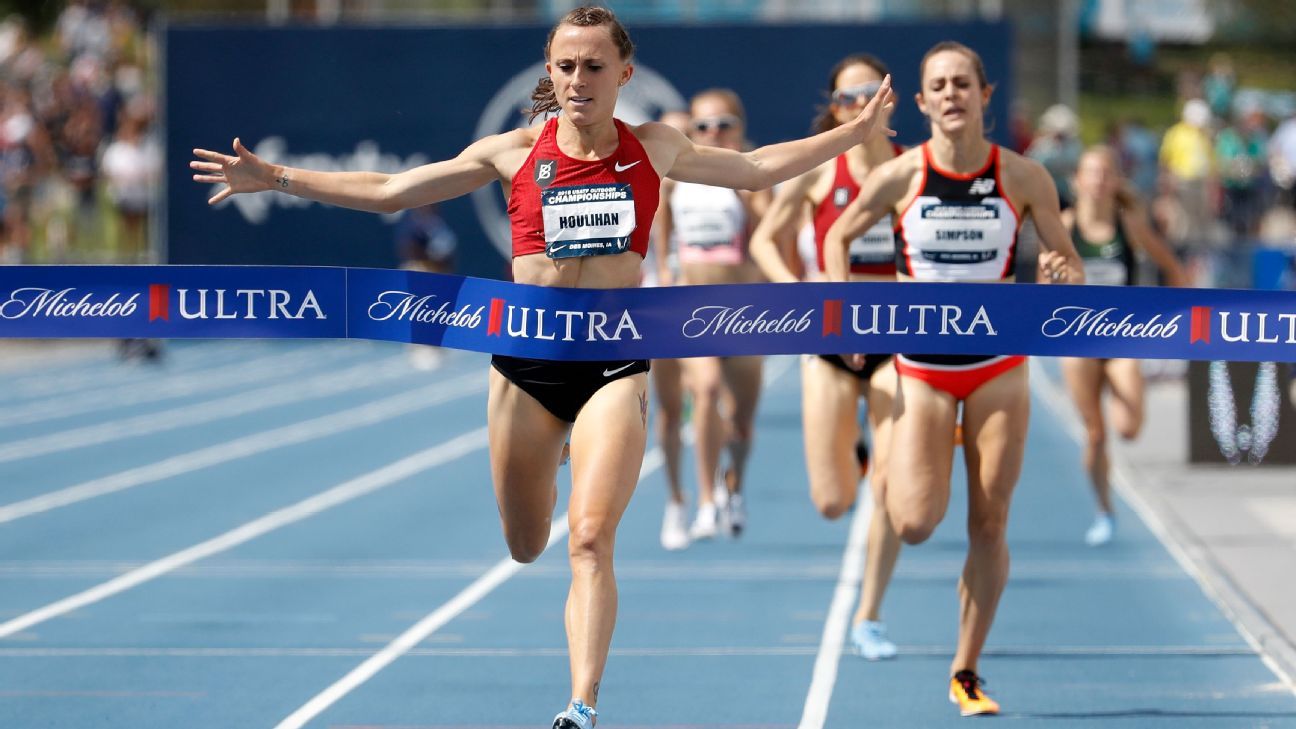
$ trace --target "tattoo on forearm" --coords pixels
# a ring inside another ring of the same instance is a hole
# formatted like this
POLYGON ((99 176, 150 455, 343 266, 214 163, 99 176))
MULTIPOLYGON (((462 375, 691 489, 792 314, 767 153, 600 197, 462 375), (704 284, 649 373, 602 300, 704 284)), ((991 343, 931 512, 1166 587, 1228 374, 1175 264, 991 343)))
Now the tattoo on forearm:
POLYGON ((647 422, 648 402, 646 392, 642 392, 638 394, 641 414, 641 419, 644 426, 646 429, 647 422))

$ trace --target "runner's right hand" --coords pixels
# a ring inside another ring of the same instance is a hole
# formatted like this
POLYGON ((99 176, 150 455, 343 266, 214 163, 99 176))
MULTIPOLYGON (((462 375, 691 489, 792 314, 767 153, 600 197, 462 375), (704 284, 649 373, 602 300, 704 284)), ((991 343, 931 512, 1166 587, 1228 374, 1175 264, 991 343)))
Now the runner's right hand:
POLYGON ((216 204, 236 193, 258 192, 272 189, 275 175, 274 168, 244 147, 239 139, 235 138, 233 142, 234 156, 203 149, 194 148, 193 154, 201 159, 192 161, 189 166, 201 174, 193 174, 193 181, 221 184, 226 184, 225 188, 209 199, 209 204, 216 204))

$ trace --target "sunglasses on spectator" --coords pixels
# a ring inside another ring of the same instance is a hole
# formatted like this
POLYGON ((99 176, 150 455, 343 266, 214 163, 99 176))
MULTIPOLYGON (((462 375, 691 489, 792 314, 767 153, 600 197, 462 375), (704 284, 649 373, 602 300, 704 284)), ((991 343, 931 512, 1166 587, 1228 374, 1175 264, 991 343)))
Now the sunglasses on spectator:
POLYGON ((733 115, 723 115, 719 116, 693 119, 691 123, 693 130, 699 133, 706 133, 713 130, 723 132, 737 128, 741 123, 741 119, 733 115))
POLYGON ((872 81, 861 85, 840 88, 832 93, 832 102, 837 105, 848 106, 871 99, 881 88, 881 81, 872 81))

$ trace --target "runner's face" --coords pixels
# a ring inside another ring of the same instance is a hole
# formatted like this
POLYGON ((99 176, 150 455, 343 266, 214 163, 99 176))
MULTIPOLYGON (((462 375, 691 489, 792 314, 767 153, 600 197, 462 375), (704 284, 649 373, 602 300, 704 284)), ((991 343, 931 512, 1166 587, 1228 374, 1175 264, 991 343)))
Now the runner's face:
POLYGON ((630 65, 622 61, 606 27, 562 26, 555 35, 549 50, 549 60, 546 66, 554 85, 554 92, 565 116, 576 125, 589 124, 609 120, 614 111, 620 86, 629 80, 632 70, 630 65))
POLYGON ((989 103, 991 88, 981 86, 974 62, 964 54, 953 50, 939 52, 928 59, 922 83, 922 90, 917 96, 917 104, 934 126, 947 133, 953 133, 971 130, 976 134, 982 134, 984 108, 989 103))
POLYGON ((704 96, 695 100, 691 107, 691 130, 690 135, 696 143, 707 146, 713 146, 736 150, 741 150, 745 133, 744 126, 741 119, 736 112, 724 98, 716 96, 704 96))
MULTIPOLYGON (((859 92, 872 90, 875 94, 874 86, 879 86, 884 77, 869 65, 858 63, 847 67, 838 74, 830 107, 831 113, 839 124, 845 124, 858 116, 872 95, 859 92)), ((888 126, 893 109, 884 109, 877 128, 888 126)))
POLYGON ((1081 157, 1075 177, 1075 185, 1077 193, 1080 197, 1093 201, 1114 199, 1119 186, 1119 176, 1108 154, 1098 152, 1091 152, 1081 157))

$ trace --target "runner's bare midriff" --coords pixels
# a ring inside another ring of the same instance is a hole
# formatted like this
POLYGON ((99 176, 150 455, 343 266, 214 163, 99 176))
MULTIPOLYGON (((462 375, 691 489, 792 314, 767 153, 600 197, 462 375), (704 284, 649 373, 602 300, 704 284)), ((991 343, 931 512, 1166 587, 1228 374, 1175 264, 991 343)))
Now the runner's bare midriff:
POLYGON ((610 255, 577 257, 562 259, 550 259, 543 252, 515 257, 512 264, 514 281, 518 283, 544 286, 578 288, 632 288, 638 286, 643 258, 636 252, 629 251, 610 255))

